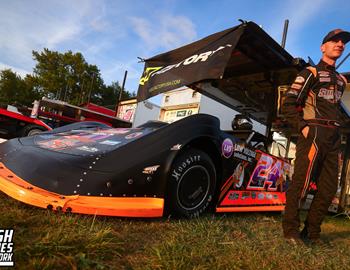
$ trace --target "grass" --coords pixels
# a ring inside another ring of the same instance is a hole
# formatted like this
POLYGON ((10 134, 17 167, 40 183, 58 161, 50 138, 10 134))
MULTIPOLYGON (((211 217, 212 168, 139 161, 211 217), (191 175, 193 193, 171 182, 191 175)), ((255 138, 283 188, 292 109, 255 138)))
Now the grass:
POLYGON ((28 206, 14 200, 1 193, 0 198, 2 209, 0 217, 0 228, 14 228, 14 256, 16 269, 194 269, 198 270, 209 269, 350 269, 350 220, 344 216, 334 217, 328 216, 324 222, 322 239, 330 243, 324 246, 313 247, 303 246, 292 246, 283 240, 281 232, 281 217, 279 213, 213 214, 207 214, 200 218, 191 220, 166 218, 156 219, 124 219, 108 217, 98 217, 56 213, 28 206))

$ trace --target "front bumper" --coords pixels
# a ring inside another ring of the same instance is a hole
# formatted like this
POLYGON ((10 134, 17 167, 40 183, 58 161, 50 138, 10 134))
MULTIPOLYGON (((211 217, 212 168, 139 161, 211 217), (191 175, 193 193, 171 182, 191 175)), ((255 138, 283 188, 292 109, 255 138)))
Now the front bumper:
POLYGON ((51 192, 32 185, 19 177, 10 170, 2 163, 0 161, 0 190, 9 196, 21 202, 42 208, 58 211, 86 214, 125 217, 160 217, 163 215, 164 203, 164 198, 132 197, 107 197, 72 195, 66 196, 51 192))

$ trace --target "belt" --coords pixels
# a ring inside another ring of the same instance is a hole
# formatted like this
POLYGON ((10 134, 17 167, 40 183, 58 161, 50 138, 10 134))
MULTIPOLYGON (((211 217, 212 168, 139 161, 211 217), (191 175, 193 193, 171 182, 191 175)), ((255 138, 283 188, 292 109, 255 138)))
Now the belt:
POLYGON ((341 123, 340 122, 335 120, 319 119, 309 119, 311 120, 306 120, 307 123, 313 125, 319 125, 333 127, 341 127, 341 123))

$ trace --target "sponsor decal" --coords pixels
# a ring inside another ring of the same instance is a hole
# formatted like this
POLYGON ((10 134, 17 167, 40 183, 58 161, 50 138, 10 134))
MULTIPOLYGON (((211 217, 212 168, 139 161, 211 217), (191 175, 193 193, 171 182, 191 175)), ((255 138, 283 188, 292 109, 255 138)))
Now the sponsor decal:
POLYGON ((82 146, 80 147, 77 148, 77 149, 82 151, 89 152, 93 153, 98 151, 98 149, 94 147, 82 146))
POLYGON ((191 156, 186 159, 186 161, 184 161, 176 168, 172 171, 172 177, 174 177, 176 181, 180 181, 179 180, 182 174, 187 168, 187 167, 195 162, 202 160, 200 155, 194 155, 196 156, 191 156))
POLYGON ((239 199, 239 193, 238 193, 232 192, 234 193, 230 193, 228 197, 229 200, 235 200, 239 199))
POLYGON ((220 205, 221 206, 253 206, 280 205, 285 204, 286 199, 285 198, 285 192, 261 192, 257 193, 253 191, 229 191, 220 205))
POLYGON ((256 197, 256 192, 252 192, 251 195, 252 199, 255 199, 256 197))
POLYGON ((181 84, 181 80, 179 79, 171 81, 170 81, 159 84, 150 88, 149 91, 150 92, 156 91, 162 88, 163 88, 171 86, 175 86, 181 84))
POLYGON ((231 139, 227 138, 223 141, 222 146, 222 155, 226 158, 230 158, 232 156, 233 150, 233 144, 231 139))
POLYGON ((295 83, 301 84, 305 82, 305 78, 301 76, 297 76, 295 80, 295 83))
POLYGON ((337 84, 342 87, 344 84, 345 83, 341 80, 337 80, 337 84))
POLYGON ((182 145, 180 144, 175 144, 177 145, 173 145, 170 150, 172 150, 176 151, 181 149, 182 145))
POLYGON ((320 77, 329 77, 330 75, 328 71, 319 71, 318 73, 320 77))
MULTIPOLYGON (((175 69, 184 66, 190 65, 199 62, 204 62, 208 60, 208 59, 219 51, 228 47, 232 47, 232 45, 230 44, 226 44, 225 46, 221 46, 216 49, 216 50, 204 52, 199 54, 195 54, 177 63, 163 67, 164 66, 158 67, 148 67, 144 72, 144 73, 139 82, 140 85, 145 85, 146 82, 151 78, 157 75, 165 73, 173 69, 175 69)), ((162 87, 158 87, 160 88, 164 87, 163 85, 162 87)), ((155 88, 153 91, 156 90, 155 88)))
POLYGON ((342 93, 342 92, 337 90, 335 91, 332 89, 321 88, 319 91, 318 96, 332 103, 336 103, 337 102, 341 99, 342 93))
POLYGON ((148 69, 147 67, 144 73, 144 76, 141 78, 139 83, 140 85, 144 85, 147 82, 151 76, 153 74, 158 71, 158 70, 162 68, 163 67, 149 67, 148 69))
POLYGON ((256 157, 256 153, 255 151, 245 147, 244 145, 236 144, 235 143, 233 150, 233 156, 236 158, 250 162, 252 162, 255 158, 256 157))
POLYGON ((3 266, 14 266, 13 249, 14 243, 13 245, 13 240, 14 230, 12 229, 0 229, 0 267, 3 266))
POLYGON ((261 155, 250 178, 247 188, 253 190, 258 190, 277 191, 278 187, 280 187, 279 191, 283 191, 286 177, 290 173, 291 169, 291 165, 288 163, 271 156, 261 152, 261 155))
POLYGON ((154 165, 156 166, 152 166, 144 168, 143 171, 144 174, 154 174, 160 166, 161 165, 154 165))
POLYGON ((105 131, 105 133, 114 134, 125 134, 129 132, 131 130, 129 129, 123 128, 120 128, 116 129, 109 129, 105 131))
POLYGON ((263 193, 259 193, 258 195, 258 199, 261 200, 263 200, 265 198, 265 194, 263 193))
POLYGON ((40 133, 38 134, 39 138, 47 140, 47 139, 51 139, 54 138, 54 135, 40 135, 40 133))
POLYGON ((329 77, 320 77, 319 81, 322 82, 330 82, 331 80, 331 78, 329 77))
POLYGON ((56 150, 61 150, 63 149, 72 147, 81 142, 73 139, 63 138, 62 139, 58 139, 45 141, 41 141, 37 143, 40 147, 56 150))
POLYGON ((298 96, 299 92, 295 90, 291 89, 286 93, 289 95, 298 96))
POLYGON ((220 192, 219 201, 227 192, 227 191, 232 189, 236 190, 240 189, 245 189, 246 185, 244 181, 246 177, 245 169, 249 163, 246 161, 242 161, 237 163, 236 166, 232 174, 226 181, 222 187, 220 192))
POLYGON ((106 140, 99 142, 100 144, 107 145, 111 145, 112 146, 117 145, 121 143, 120 141, 106 140))
POLYGON ((128 135, 125 136, 125 139, 131 139, 136 138, 142 135, 144 133, 140 132, 136 132, 132 133, 128 135))
POLYGON ((303 87, 302 86, 301 84, 293 83, 291 86, 291 88, 299 90, 303 87))
POLYGON ((248 199, 246 198, 250 198, 250 192, 243 192, 241 198, 243 200, 248 199))

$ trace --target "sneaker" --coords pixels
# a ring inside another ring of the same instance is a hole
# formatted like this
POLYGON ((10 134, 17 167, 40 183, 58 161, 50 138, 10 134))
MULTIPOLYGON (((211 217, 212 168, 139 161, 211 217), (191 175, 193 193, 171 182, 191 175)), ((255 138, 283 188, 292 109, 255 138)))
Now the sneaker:
POLYGON ((303 245, 304 243, 300 237, 296 236, 285 236, 285 239, 286 243, 287 243, 294 246, 303 245))
POLYGON ((311 246, 316 247, 314 246, 322 247, 327 246, 327 244, 319 238, 310 238, 312 239, 308 239, 308 245, 311 246))

